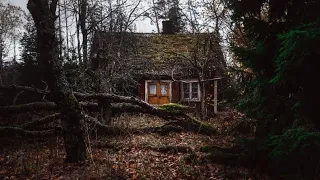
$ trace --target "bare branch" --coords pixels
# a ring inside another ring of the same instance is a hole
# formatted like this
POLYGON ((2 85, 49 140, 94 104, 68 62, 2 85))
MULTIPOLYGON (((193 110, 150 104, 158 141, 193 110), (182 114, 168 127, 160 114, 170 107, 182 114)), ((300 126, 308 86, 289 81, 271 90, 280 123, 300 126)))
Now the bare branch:
POLYGON ((50 123, 51 122, 60 118, 60 114, 58 113, 54 114, 53 114, 45 117, 41 119, 35 120, 21 125, 18 127, 25 129, 33 128, 39 126, 50 123))
POLYGON ((2 85, 1 87, 0 85, 0 89, 9 90, 17 90, 26 91, 33 92, 41 94, 48 94, 51 92, 47 90, 43 90, 31 87, 24 86, 12 85, 6 86, 2 85))
POLYGON ((6 136, 23 136, 38 137, 51 136, 55 134, 55 129, 42 131, 31 131, 25 130, 21 128, 17 127, 0 127, 0 135, 1 137, 6 136))
POLYGON ((24 91, 20 91, 14 98, 13 103, 13 105, 15 105, 18 98, 23 92, 24 94, 24 91))
POLYGON ((20 113, 33 111, 42 110, 53 110, 57 109, 57 107, 55 103, 51 102, 36 102, 27 104, 20 105, 8 106, 4 106, 0 107, 0 114, 5 114, 20 113))

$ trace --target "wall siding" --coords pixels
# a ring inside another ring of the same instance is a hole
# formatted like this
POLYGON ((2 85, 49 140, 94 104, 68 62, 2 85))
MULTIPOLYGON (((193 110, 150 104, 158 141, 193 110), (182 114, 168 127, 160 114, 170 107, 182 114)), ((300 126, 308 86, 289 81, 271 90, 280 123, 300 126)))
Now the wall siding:
POLYGON ((138 88, 137 86, 138 90, 138 97, 142 100, 144 101, 145 99, 145 81, 144 80, 140 80, 139 83, 138 88))
POLYGON ((172 82, 172 98, 171 102, 174 103, 178 103, 180 99, 180 89, 179 87, 180 83, 178 82, 172 82))

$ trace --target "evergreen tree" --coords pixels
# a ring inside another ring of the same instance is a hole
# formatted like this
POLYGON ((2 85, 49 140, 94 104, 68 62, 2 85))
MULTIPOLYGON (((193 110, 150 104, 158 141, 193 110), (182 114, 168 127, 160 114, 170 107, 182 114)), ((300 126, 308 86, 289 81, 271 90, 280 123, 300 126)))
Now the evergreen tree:
POLYGON ((30 15, 26 17, 27 21, 27 22, 24 26, 25 31, 21 39, 20 38, 21 50, 21 57, 22 65, 20 71, 21 76, 20 77, 22 83, 23 81, 25 85, 32 86, 40 87, 44 85, 42 81, 41 77, 42 69, 37 61, 37 43, 36 38, 37 34, 36 32, 36 28, 32 19, 30 15))
POLYGON ((320 7, 320 1, 308 0, 228 0, 229 6, 233 11, 233 20, 237 23, 242 25, 249 42, 246 46, 234 46, 233 49, 236 57, 243 66, 253 72, 253 77, 251 81, 246 84, 245 96, 240 103, 239 108, 248 115, 258 119, 256 135, 260 138, 259 149, 265 149, 271 159, 268 164, 277 172, 286 171, 285 167, 293 172, 288 171, 285 173, 296 173, 298 169, 303 176, 314 176, 317 171, 314 167, 316 167, 320 156, 312 152, 319 151, 320 134, 313 131, 320 128, 317 111, 320 106, 319 86, 315 85, 318 75, 317 62, 320 57, 319 49, 320 37, 320 12, 317 7, 320 7))
POLYGON ((276 0, 267 1, 265 0, 229 0, 230 6, 234 11, 234 20, 243 25, 251 45, 250 47, 234 47, 234 51, 238 59, 246 68, 250 68, 256 77, 247 84, 247 97, 242 102, 240 107, 248 114, 263 121, 258 132, 265 135, 272 131, 278 134, 284 128, 293 123, 299 117, 314 123, 320 129, 320 121, 318 121, 316 116, 312 118, 310 110, 314 110, 319 104, 314 102, 316 97, 318 97, 318 93, 314 93, 315 88, 311 80, 316 76, 316 63, 314 59, 319 58, 315 44, 319 44, 318 24, 320 16, 318 9, 320 2, 311 0, 288 0, 280 2, 276 0), (308 101, 305 96, 312 97, 308 101))
POLYGON ((37 44, 36 43, 36 29, 34 24, 30 16, 28 16, 27 19, 28 22, 27 23, 24 27, 25 31, 20 41, 21 47, 21 59, 24 63, 25 64, 32 65, 36 65, 36 58, 37 54, 36 49, 37 44))
POLYGON ((172 21, 174 30, 174 32, 183 32, 186 24, 183 18, 182 8, 181 10, 180 5, 180 4, 179 0, 167 0, 169 1, 164 0, 160 0, 156 3, 155 4, 156 8, 159 13, 159 19, 168 20, 172 21))
POLYGON ((181 10, 180 5, 179 0, 172 0, 167 2, 169 7, 168 11, 168 15, 167 15, 169 20, 173 22, 174 32, 183 32, 185 28, 185 23, 183 19, 182 8, 181 10))

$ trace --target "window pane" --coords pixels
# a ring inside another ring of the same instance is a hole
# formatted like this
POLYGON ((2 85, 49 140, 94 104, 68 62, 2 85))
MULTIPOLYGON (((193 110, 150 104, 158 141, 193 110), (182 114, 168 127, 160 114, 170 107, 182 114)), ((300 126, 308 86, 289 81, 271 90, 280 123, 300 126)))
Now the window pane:
POLYGON ((189 83, 183 83, 183 92, 184 98, 183 96, 184 99, 189 98, 190 90, 190 88, 189 83))
POLYGON ((197 100, 198 96, 198 92, 193 92, 192 94, 192 98, 196 98, 197 100))
POLYGON ((161 95, 168 95, 168 85, 162 84, 160 86, 161 95))
POLYGON ((198 98, 198 83, 192 83, 192 98, 198 98))
POLYGON ((150 84, 149 87, 149 94, 152 95, 156 95, 156 85, 154 84, 150 84))
POLYGON ((197 92, 198 90, 198 83, 192 83, 192 92, 197 92))

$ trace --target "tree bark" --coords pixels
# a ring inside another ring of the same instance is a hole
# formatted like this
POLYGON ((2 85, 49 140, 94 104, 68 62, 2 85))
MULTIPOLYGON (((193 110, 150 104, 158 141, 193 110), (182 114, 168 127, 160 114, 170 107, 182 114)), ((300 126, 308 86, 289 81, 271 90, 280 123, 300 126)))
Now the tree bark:
POLYGON ((64 142, 67 155, 65 160, 68 162, 75 162, 84 161, 86 157, 85 135, 83 125, 84 121, 84 117, 81 112, 81 108, 78 101, 74 96, 66 81, 62 68, 62 60, 58 58, 59 54, 59 44, 56 35, 56 30, 55 25, 57 4, 58 0, 52 0, 50 4, 48 0, 29 0, 27 6, 28 9, 32 15, 37 31, 37 49, 39 56, 36 58, 43 64, 47 71, 47 82, 53 93, 53 100, 57 105, 60 112, 64 137, 64 142))
POLYGON ((100 112, 99 117, 99 121, 105 124, 110 124, 111 120, 111 116, 112 110, 111 104, 108 100, 102 99, 98 99, 99 110, 100 112))
POLYGON ((53 114, 45 117, 44 118, 35 120, 21 125, 19 127, 24 129, 35 128, 35 127, 50 123, 51 122, 60 118, 60 114, 56 113, 57 114, 53 114))
POLYGON ((4 48, 3 47, 3 43, 2 38, 0 33, 0 72, 2 70, 3 66, 3 52, 4 48))
POLYGON ((80 0, 80 11, 79 16, 80 26, 82 34, 82 38, 83 56, 83 61, 82 61, 85 68, 87 67, 88 63, 88 48, 87 50, 88 42, 88 33, 86 25, 86 17, 88 8, 88 4, 87 0, 80 0))

